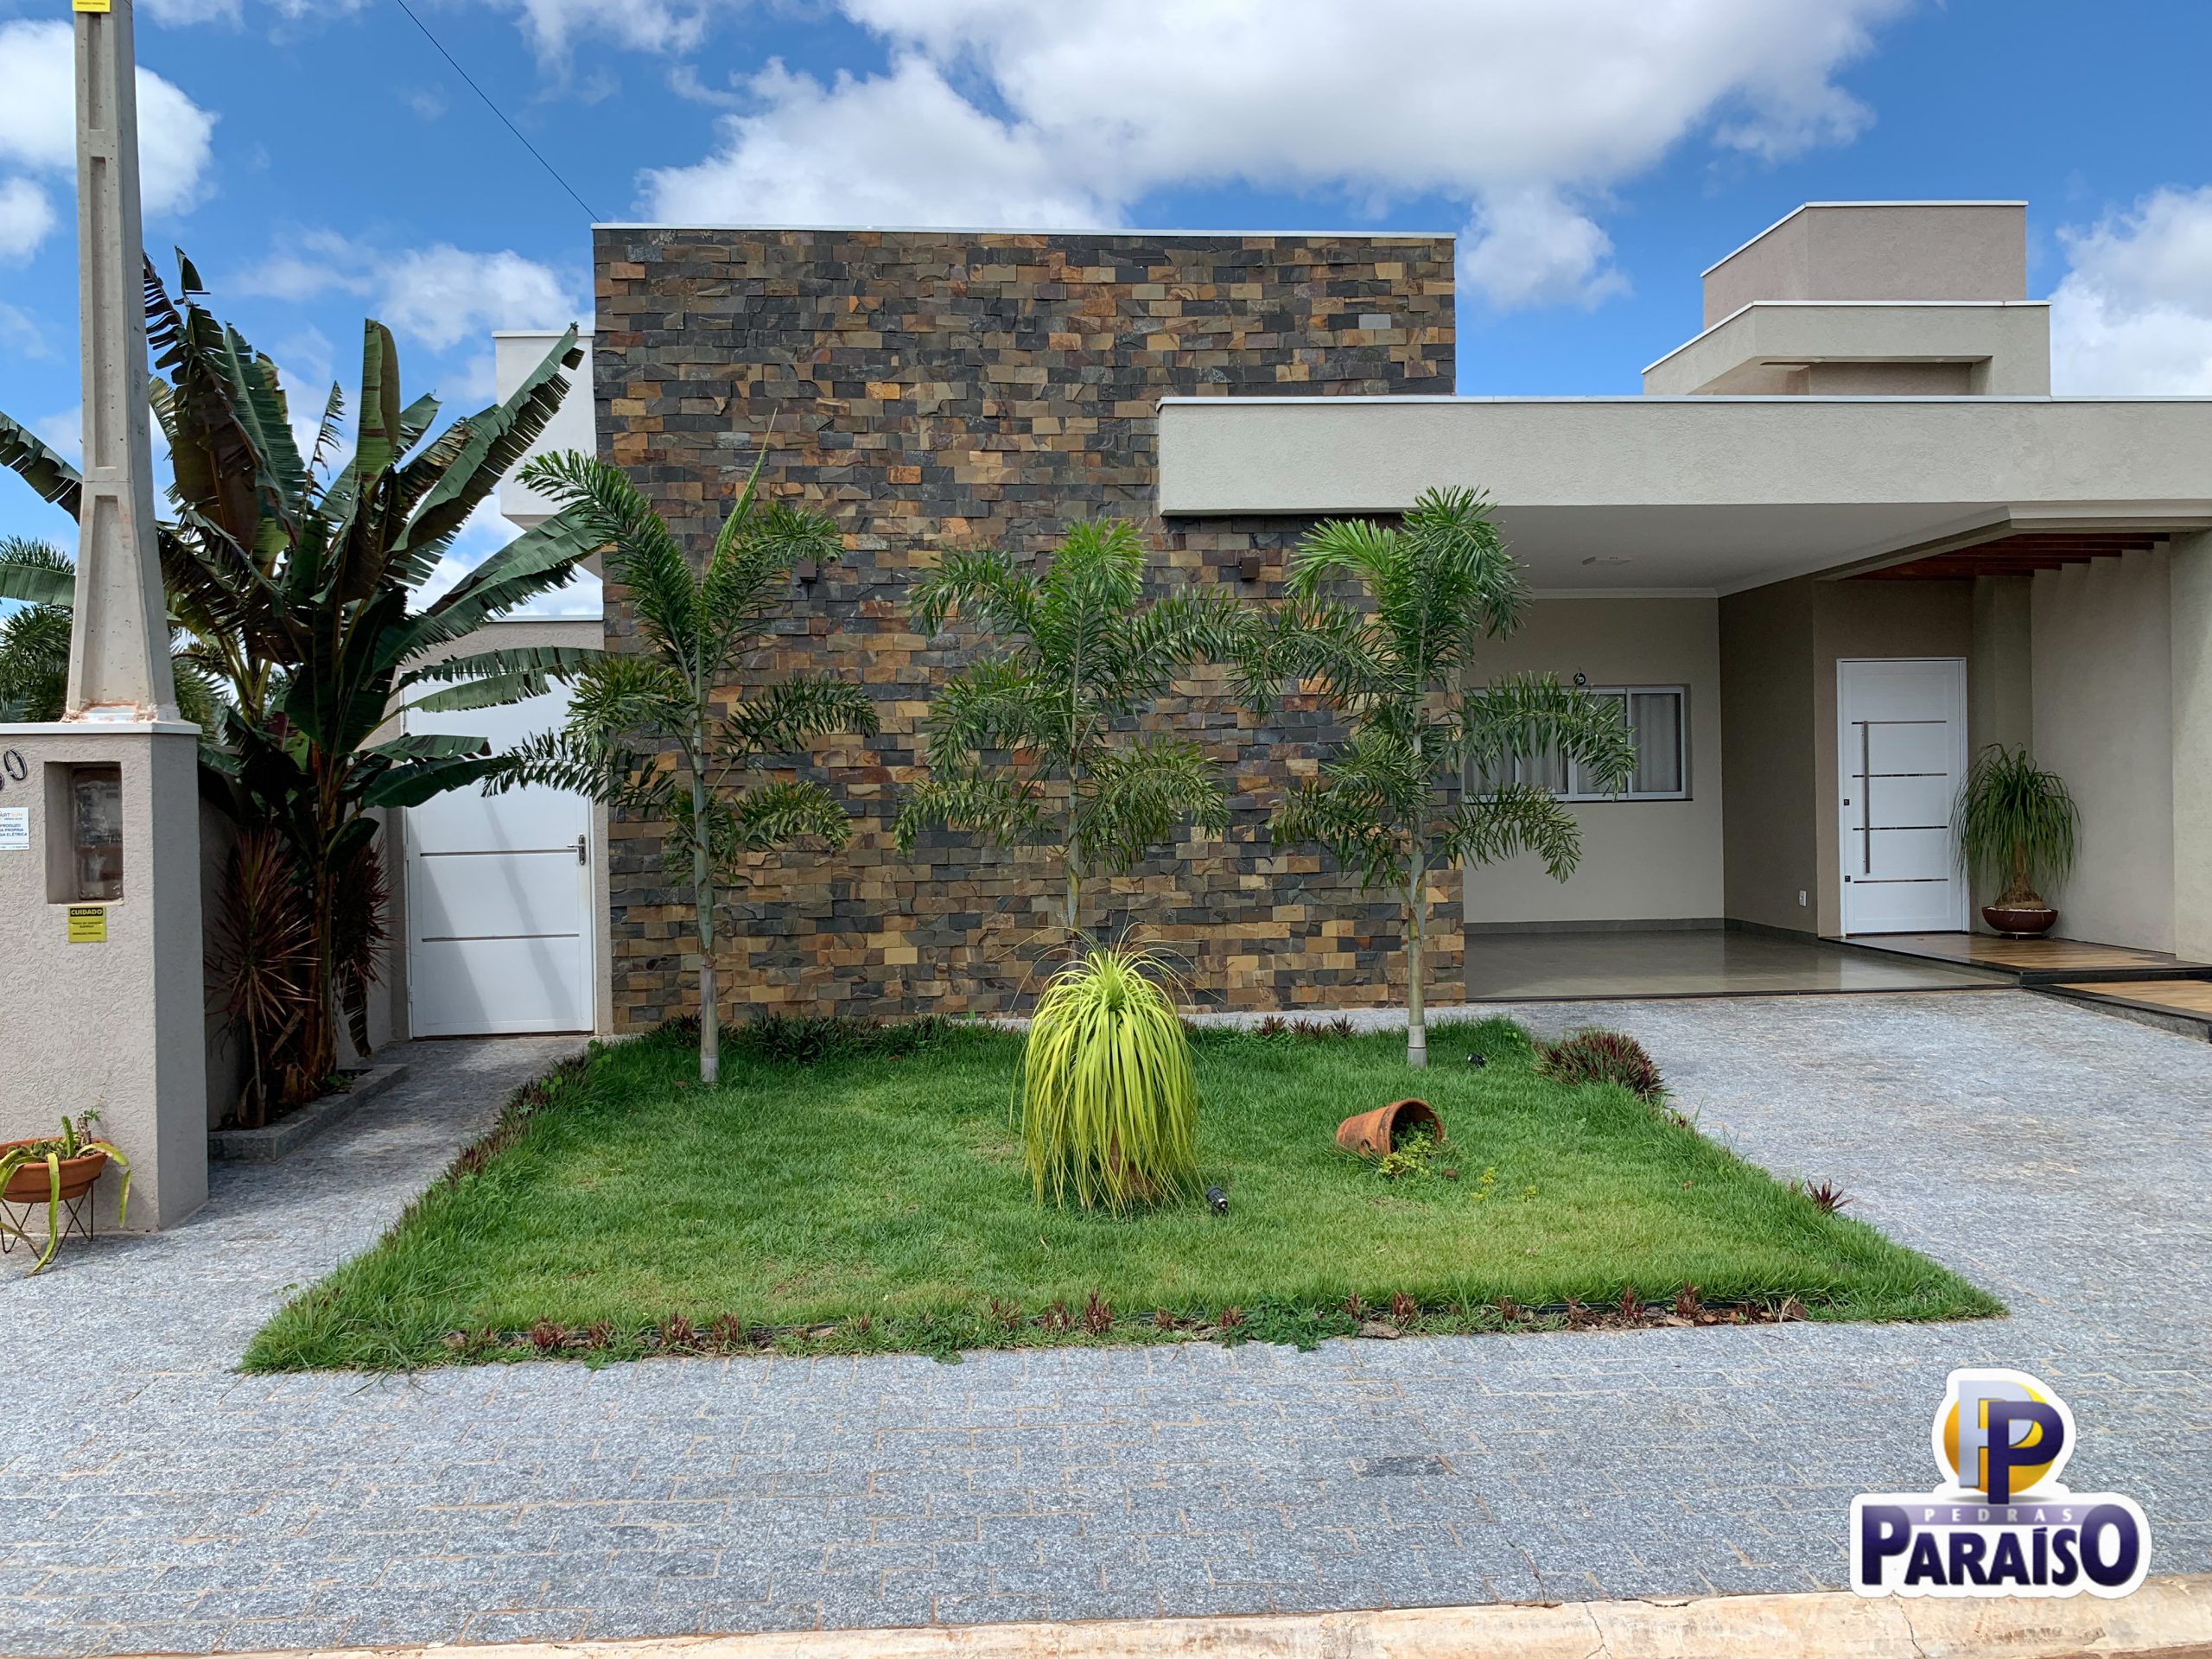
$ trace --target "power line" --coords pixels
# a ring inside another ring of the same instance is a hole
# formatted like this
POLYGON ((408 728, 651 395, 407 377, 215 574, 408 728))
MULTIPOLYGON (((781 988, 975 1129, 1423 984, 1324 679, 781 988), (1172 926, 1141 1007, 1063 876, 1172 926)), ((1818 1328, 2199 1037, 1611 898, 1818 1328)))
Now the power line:
POLYGON ((393 1, 466 83, 556 182, 594 222, 601 218, 465 70, 408 4, 406 0, 393 1))

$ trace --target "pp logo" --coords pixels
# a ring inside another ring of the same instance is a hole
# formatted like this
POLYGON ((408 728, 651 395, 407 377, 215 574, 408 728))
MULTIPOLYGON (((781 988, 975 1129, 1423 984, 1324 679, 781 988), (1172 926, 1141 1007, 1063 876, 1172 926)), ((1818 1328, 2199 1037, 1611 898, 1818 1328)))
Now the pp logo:
POLYGON ((2146 1519, 2135 1500, 2117 1494, 2075 1494, 2057 1479, 2077 1443, 2073 1414, 2050 1388, 2024 1372, 1996 1369, 1953 1370, 1931 1431, 1932 1450, 1945 1480, 1928 1494, 1863 1494, 1852 1503, 1852 1587, 1862 1595, 2067 1596, 2082 1592, 2117 1598, 2138 1588, 2147 1571, 2151 1541, 2146 1519))

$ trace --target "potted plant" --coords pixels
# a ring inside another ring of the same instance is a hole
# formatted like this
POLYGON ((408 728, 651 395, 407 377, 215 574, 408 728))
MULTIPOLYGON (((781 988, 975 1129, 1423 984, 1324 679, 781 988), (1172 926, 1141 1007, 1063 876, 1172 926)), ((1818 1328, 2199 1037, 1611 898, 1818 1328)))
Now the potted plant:
MULTIPOLYGON (((118 1201, 118 1226, 125 1224, 130 1180, 130 1163, 111 1143, 92 1135, 99 1113, 89 1109, 73 1122, 64 1116, 58 1135, 0 1142, 0 1199, 12 1205, 46 1205, 48 1237, 30 1273, 35 1274, 49 1262, 57 1249, 61 1234, 60 1205, 85 1195, 112 1161, 124 1175, 118 1201)), ((0 1212, 0 1230, 29 1244, 29 1232, 0 1212)))
POLYGON ((2000 744, 1986 747, 1974 760, 1955 805, 1953 825, 1962 863, 1971 876, 1988 886, 2002 885, 2001 893, 1980 912, 1993 930, 2012 937, 2037 937, 2050 930, 2058 914, 2038 893, 2037 884, 2056 885, 2066 880, 2076 856, 2080 831, 2079 812, 2062 779, 2037 766, 2025 747, 2009 748, 2000 744))

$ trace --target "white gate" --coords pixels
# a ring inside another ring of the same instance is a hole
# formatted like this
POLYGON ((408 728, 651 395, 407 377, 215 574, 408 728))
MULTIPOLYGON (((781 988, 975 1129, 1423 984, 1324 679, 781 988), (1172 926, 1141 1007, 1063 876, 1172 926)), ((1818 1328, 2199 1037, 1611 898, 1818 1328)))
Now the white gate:
MULTIPOLYGON (((471 787, 452 791, 405 811, 407 950, 410 1025, 416 1037, 592 1030, 595 942, 590 860, 590 804, 582 796, 536 786, 492 797, 471 787)), ((565 720, 569 692, 558 685, 546 695, 510 706, 454 714, 407 713, 408 731, 474 734, 503 749, 565 720)))
POLYGON ((1845 934, 1961 931, 1968 927, 1967 885, 1959 870, 1951 825, 1953 806, 1967 766, 1965 663, 1956 658, 1840 660, 1838 690, 1842 925, 1845 934))

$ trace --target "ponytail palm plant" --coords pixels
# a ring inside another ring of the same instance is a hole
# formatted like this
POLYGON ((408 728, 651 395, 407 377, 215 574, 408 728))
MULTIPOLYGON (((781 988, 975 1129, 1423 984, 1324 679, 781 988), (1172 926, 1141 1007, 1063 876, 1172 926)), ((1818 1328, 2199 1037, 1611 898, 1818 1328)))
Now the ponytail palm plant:
POLYGON ((2080 833, 2080 813, 2062 779, 2037 766, 2025 745, 2013 749, 1999 744, 1985 747, 1974 760, 1955 804, 1954 829, 1962 863, 1974 878, 2002 889, 1996 908, 2038 910, 2047 908, 2037 888, 2064 881, 2075 861, 2080 833))
POLYGON ((1409 1065, 1426 1065, 1425 975, 1430 873, 1534 851, 1554 880, 1566 880, 1580 860, 1579 827, 1551 791, 1512 780, 1515 761, 1560 754, 1603 790, 1618 789, 1633 767, 1633 747, 1617 707, 1544 676, 1508 677, 1471 690, 1479 639, 1510 634, 1518 624, 1528 595, 1481 496, 1465 490, 1428 490, 1396 526, 1359 520, 1325 522, 1304 539, 1290 558, 1287 598, 1268 650, 1274 677, 1312 684, 1350 728, 1348 736, 1279 807, 1272 828, 1278 841, 1318 842, 1359 875, 1364 887, 1393 890, 1403 899, 1409 1065), (1329 594, 1340 587, 1357 596, 1356 604, 1329 594))
POLYGON ((521 479, 556 501, 606 555, 608 578, 626 589, 639 626, 636 650, 594 657, 575 677, 568 724, 518 748, 486 786, 493 792, 537 782, 584 793, 627 812, 670 825, 663 852, 672 877, 688 882, 700 956, 700 1066, 702 1084, 718 1083, 719 1015, 715 913, 721 891, 742 882, 743 860, 810 835, 836 849, 849 842, 851 824, 838 798, 818 783, 762 775, 773 758, 797 753, 818 737, 879 729, 873 701, 861 686, 825 674, 795 674, 734 699, 728 686, 790 601, 794 565, 836 562, 842 547, 835 523, 822 515, 760 497, 758 463, 696 572, 668 525, 620 468, 574 452, 531 462, 521 479))
POLYGON ((1144 546, 1128 523, 1111 520, 1075 526, 1042 570, 1033 573, 998 550, 950 552, 918 583, 911 602, 917 628, 937 635, 955 611, 987 641, 980 658, 944 682, 927 716, 929 778, 909 791, 894 821, 899 846, 908 852, 930 826, 976 832, 1003 847, 1044 846, 1058 855, 1062 923, 1070 937, 1080 934, 1085 885, 1103 872, 1126 872, 1187 822, 1217 833, 1228 824, 1227 799, 1215 769, 1196 741, 1129 729, 1192 664, 1238 654, 1254 624, 1230 594, 1194 589, 1147 601, 1143 597, 1144 546))

